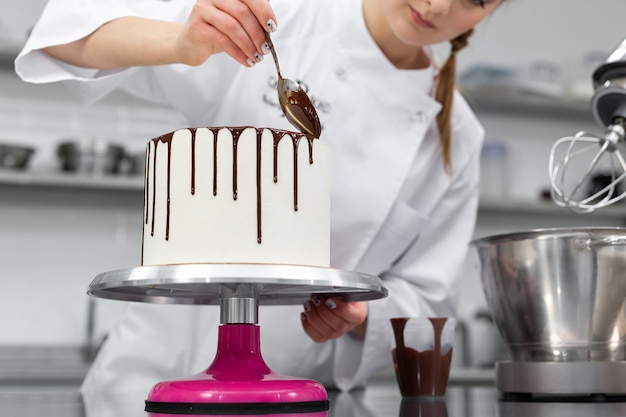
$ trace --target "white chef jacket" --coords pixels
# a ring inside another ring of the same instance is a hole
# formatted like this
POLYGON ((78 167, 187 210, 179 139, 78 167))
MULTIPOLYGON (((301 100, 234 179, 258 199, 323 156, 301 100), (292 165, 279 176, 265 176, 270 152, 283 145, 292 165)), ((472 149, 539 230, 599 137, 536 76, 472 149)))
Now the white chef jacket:
MULTIPOLYGON (((479 155, 484 131, 464 100, 456 92, 453 116, 452 175, 445 173, 435 120, 441 106, 432 98, 434 69, 398 70, 387 60, 367 32, 360 0, 272 0, 280 28, 273 36, 284 75, 302 82, 318 110, 323 128, 322 139, 331 145, 331 267, 380 275, 390 297, 370 302, 366 336, 363 341, 349 334, 325 343, 313 343, 302 330, 300 319, 301 306, 261 306, 259 314, 263 358, 275 372, 317 379, 328 386, 347 390, 364 383, 371 374, 391 366, 392 333, 387 319, 398 316, 454 316, 467 244, 472 237, 478 201, 479 155)), ((54 60, 38 49, 73 41, 89 34, 106 22, 125 15, 184 21, 195 0, 50 0, 16 63, 16 72, 26 81, 40 83, 63 81, 90 103, 117 88, 144 98, 170 104, 188 117, 191 126, 246 125, 292 129, 280 111, 277 101, 275 68, 270 58, 251 68, 243 67, 225 54, 214 55, 201 67, 174 65, 102 71, 80 69, 54 60)), ((216 306, 180 306, 131 303, 120 324, 112 330, 83 384, 83 389, 149 389, 155 382, 204 370, 214 357, 219 320, 216 306)))

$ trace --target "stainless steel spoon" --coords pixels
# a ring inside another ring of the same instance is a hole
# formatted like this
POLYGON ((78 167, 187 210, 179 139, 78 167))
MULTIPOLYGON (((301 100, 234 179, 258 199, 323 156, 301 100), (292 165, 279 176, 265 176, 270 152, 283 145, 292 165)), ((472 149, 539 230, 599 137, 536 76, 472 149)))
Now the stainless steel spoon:
POLYGON ((276 52, 268 32, 265 33, 266 40, 272 54, 278 76, 278 83, 277 87, 280 106, 288 121, 300 131, 309 137, 315 138, 319 138, 321 131, 321 126, 318 115, 310 99, 306 93, 297 82, 282 77, 276 52))

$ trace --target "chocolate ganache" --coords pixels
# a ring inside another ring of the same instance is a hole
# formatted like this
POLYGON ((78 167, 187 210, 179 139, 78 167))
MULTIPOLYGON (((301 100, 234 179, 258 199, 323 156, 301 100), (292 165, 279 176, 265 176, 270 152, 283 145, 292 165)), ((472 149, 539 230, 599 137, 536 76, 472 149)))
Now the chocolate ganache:
MULTIPOLYGON (((217 169, 220 159, 217 151, 218 133, 221 129, 228 129, 232 137, 233 162, 232 167, 232 189, 233 201, 238 199, 238 159, 237 155, 239 138, 245 129, 255 129, 257 145, 256 162, 257 188, 256 192, 257 204, 257 243, 262 243, 261 167, 263 162, 261 155, 262 134, 264 130, 270 131, 273 137, 273 181, 278 183, 278 145, 283 138, 288 137, 292 140, 293 154, 293 173, 294 177, 293 204, 294 211, 298 211, 298 145, 303 138, 308 141, 309 161, 310 165, 314 163, 313 148, 313 137, 300 133, 296 133, 278 129, 267 128, 263 129, 246 126, 240 127, 212 127, 207 129, 213 133, 213 166, 212 191, 214 196, 218 194, 217 169)), ((171 132, 152 139, 148 144, 146 151, 146 173, 150 172, 150 166, 156 166, 157 151, 160 146, 166 146, 168 158, 167 187, 167 201, 165 239, 169 241, 170 227, 170 194, 172 147, 172 141, 175 132, 171 132)), ((150 218, 150 206, 152 214, 151 235, 154 237, 156 205, 156 170, 152 169, 152 191, 146 174, 144 194, 145 203, 151 194, 151 202, 145 205, 144 221, 147 226, 150 218)), ((191 158, 190 165, 191 175, 190 194, 194 195, 196 191, 196 128, 189 128, 191 135, 191 158)))
POLYGON ((434 343, 433 349, 419 351, 405 345, 404 329, 409 318, 396 318, 391 320, 397 347, 392 350, 394 368, 401 393, 404 397, 429 396, 443 396, 447 385, 451 362, 452 352, 452 347, 444 353, 442 349, 441 341, 443 329, 447 318, 428 318, 432 324, 434 343))

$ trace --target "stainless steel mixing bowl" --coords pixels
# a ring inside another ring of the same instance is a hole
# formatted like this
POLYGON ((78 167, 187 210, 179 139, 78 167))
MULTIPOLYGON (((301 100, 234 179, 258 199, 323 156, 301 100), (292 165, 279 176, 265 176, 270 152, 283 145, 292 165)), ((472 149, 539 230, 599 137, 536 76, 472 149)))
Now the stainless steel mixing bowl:
POLYGON ((474 240, 471 245, 476 258, 488 306, 514 361, 613 361, 626 360, 626 228, 573 228, 569 229, 546 229, 492 236, 474 240))

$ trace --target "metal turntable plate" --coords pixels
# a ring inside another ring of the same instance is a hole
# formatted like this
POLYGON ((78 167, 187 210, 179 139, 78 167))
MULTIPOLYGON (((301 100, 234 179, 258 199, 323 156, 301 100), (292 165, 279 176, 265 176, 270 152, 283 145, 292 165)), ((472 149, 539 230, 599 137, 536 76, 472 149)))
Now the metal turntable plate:
POLYGON ((183 265, 144 266, 101 273, 93 280, 88 289, 88 294, 100 298, 166 304, 219 304, 223 295, 236 293, 241 286, 251 296, 258 299, 259 304, 299 304, 309 299, 312 294, 340 297, 349 301, 363 301, 384 298, 388 293, 377 276, 363 273, 329 268, 291 265, 256 264, 187 264, 183 265))

